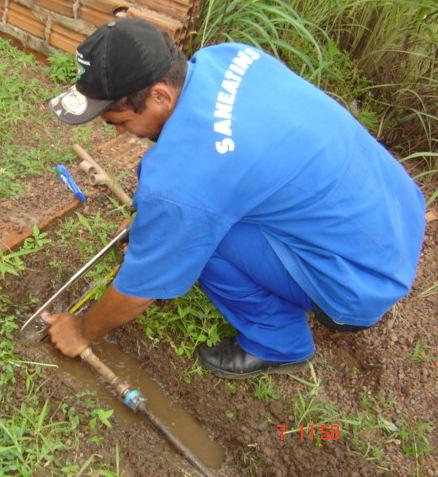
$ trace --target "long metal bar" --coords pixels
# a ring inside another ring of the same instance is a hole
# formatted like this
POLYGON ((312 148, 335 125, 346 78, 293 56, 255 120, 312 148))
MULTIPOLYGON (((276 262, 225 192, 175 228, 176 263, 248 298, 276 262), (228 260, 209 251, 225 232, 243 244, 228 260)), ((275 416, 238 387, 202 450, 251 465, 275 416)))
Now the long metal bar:
POLYGON ((21 328, 20 332, 22 331, 43 311, 66 289, 75 282, 82 276, 105 255, 115 244, 125 237, 128 233, 129 228, 125 228, 112 240, 78 271, 52 296, 27 320, 21 328))

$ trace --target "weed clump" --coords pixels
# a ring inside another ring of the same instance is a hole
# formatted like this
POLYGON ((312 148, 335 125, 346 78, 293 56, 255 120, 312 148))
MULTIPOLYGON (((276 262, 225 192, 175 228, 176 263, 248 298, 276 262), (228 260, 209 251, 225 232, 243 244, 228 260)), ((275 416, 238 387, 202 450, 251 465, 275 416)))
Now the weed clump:
POLYGON ((50 69, 50 76, 52 80, 58 83, 65 84, 69 84, 74 82, 77 76, 77 69, 75 63, 74 55, 70 53, 58 52, 57 50, 53 55, 49 57, 50 69))

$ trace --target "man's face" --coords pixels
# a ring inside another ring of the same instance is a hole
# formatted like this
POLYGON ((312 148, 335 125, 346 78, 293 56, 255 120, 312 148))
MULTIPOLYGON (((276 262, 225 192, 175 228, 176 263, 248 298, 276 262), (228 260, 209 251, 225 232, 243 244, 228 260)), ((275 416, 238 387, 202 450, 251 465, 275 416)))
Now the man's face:
POLYGON ((162 129, 163 123, 153 112, 147 108, 141 113, 137 113, 130 109, 125 109, 122 111, 108 111, 102 114, 101 117, 107 124, 113 125, 119 134, 126 132, 130 132, 138 137, 147 138, 153 140, 157 139, 162 129))
POLYGON ((125 105, 120 107, 115 110, 110 110, 102 114, 101 117, 105 122, 114 126, 119 134, 126 132, 130 132, 138 137, 147 138, 156 141, 165 123, 173 111, 176 99, 167 91, 167 87, 163 88, 155 86, 151 88, 151 92, 145 101, 145 109, 139 114, 125 105))

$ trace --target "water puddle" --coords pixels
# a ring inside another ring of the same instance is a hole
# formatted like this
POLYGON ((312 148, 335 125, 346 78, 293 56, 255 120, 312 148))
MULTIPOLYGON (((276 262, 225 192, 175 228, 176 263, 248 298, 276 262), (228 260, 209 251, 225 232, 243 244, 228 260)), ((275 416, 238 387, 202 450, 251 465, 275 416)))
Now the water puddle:
MULTIPOLYGON (((194 418, 180 407, 172 402, 170 398, 142 367, 141 363, 128 356, 119 349, 120 348, 104 339, 93 344, 93 352, 121 378, 132 386, 140 390, 147 399, 149 409, 167 428, 209 468, 219 470, 225 458, 224 448, 210 438, 208 434, 194 418)), ((120 425, 127 428, 135 423, 139 419, 147 419, 140 415, 135 415, 116 398, 102 381, 87 364, 78 359, 73 360, 64 358, 54 348, 47 339, 39 343, 35 343, 35 337, 28 333, 24 339, 28 342, 33 340, 32 347, 38 346, 39 359, 47 363, 56 364, 55 372, 59 373, 78 390, 94 392, 99 400, 114 409, 114 413, 120 425)))

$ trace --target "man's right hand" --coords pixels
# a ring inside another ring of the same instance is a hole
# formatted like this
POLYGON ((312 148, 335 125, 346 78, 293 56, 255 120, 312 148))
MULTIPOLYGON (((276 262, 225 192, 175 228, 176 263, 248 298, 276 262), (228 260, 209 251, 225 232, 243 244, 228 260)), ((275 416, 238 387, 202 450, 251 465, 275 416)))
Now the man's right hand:
POLYGON ((67 313, 52 314, 45 312, 41 314, 42 318, 50 325, 49 335, 53 343, 65 356, 73 358, 79 355, 91 342, 115 328, 129 322, 141 314, 154 300, 129 296, 119 293, 111 283, 102 298, 92 304, 90 308, 80 317, 67 313))
POLYGON ((49 334, 52 342, 59 351, 67 357, 74 358, 82 353, 83 350, 89 346, 91 340, 88 340, 84 337, 82 329, 82 319, 72 314, 66 313, 62 313, 52 314, 44 311, 41 316, 44 321, 50 325, 49 334))

